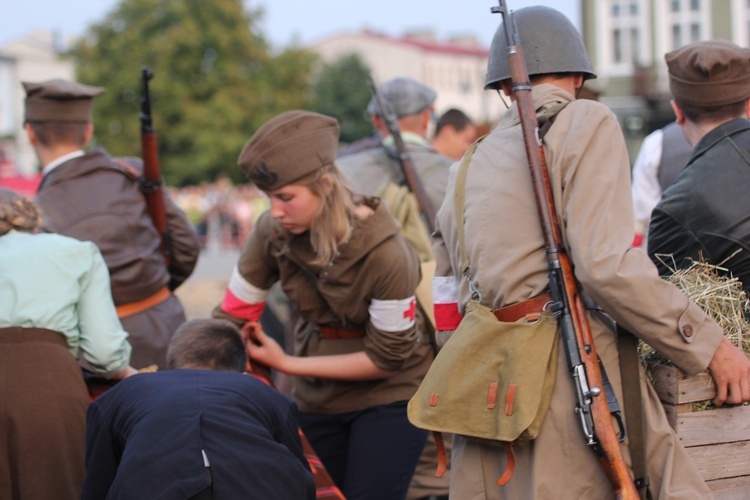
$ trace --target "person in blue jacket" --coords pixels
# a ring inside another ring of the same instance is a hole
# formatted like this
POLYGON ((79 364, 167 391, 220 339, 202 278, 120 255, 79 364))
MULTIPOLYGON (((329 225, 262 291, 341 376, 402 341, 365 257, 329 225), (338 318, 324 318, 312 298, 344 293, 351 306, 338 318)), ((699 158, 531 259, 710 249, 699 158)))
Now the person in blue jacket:
POLYGON ((167 353, 169 371, 136 375, 116 385, 91 404, 87 416, 87 471, 82 499, 138 499, 149 498, 172 499, 271 499, 315 499, 314 479, 301 444, 296 404, 255 377, 243 374, 247 361, 245 346, 238 328, 225 320, 197 319, 183 324, 174 335, 167 353))

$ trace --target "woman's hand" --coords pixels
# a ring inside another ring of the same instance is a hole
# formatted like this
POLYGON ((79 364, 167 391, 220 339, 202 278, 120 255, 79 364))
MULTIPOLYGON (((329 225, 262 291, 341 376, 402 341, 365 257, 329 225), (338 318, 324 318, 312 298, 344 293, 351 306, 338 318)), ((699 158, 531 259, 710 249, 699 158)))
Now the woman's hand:
POLYGON ((264 333, 259 322, 248 322, 242 329, 242 334, 245 341, 248 355, 251 359, 278 371, 284 372, 285 362, 289 358, 280 345, 273 339, 264 333))

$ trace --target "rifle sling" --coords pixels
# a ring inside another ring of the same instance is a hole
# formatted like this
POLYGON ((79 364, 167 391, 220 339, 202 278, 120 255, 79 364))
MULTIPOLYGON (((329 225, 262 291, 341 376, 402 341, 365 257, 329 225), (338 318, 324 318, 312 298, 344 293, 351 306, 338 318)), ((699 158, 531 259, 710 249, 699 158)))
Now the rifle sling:
POLYGON ((637 351, 638 343, 638 338, 618 324, 617 326, 618 346, 623 392, 623 402, 628 430, 628 440, 634 476, 634 482, 642 499, 652 499, 649 489, 650 482, 647 472, 647 457, 644 439, 644 425, 640 376, 640 363, 637 351))

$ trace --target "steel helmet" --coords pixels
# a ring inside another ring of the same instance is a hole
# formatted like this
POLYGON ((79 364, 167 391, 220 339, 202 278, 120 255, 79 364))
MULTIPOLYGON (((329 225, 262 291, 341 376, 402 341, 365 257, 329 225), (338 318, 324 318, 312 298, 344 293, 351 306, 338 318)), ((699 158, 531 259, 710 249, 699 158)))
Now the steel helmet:
MULTIPOLYGON (((554 9, 542 6, 534 6, 513 11, 511 18, 517 28, 529 76, 551 73, 582 73, 585 80, 596 78, 580 33, 566 16, 554 9)), ((501 81, 511 78, 507 55, 507 46, 504 27, 502 22, 494 35, 490 51, 485 89, 499 89, 501 81)))

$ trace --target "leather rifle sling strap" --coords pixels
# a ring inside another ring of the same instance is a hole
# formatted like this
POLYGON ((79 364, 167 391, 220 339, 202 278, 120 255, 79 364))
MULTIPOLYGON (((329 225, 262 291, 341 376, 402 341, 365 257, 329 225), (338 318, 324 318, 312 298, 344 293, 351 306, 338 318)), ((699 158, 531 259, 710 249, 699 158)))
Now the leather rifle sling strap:
MULTIPOLYGON (((645 442, 642 396, 640 381, 640 363, 637 351, 638 343, 638 338, 617 324, 618 346, 625 418, 627 425, 628 446, 630 451, 635 484, 642 499, 652 499, 649 489, 650 483, 647 471, 647 458, 645 442)), ((540 140, 544 138, 554 122, 557 115, 568 103, 552 106, 548 111, 553 112, 546 119, 542 118, 539 133, 540 140)))
POLYGON ((641 387, 640 380, 640 362, 637 350, 638 346, 638 338, 630 332, 617 324, 618 349, 622 382, 624 412, 627 425, 628 441, 631 457, 635 485, 642 499, 652 499, 649 489, 650 483, 647 468, 647 456, 644 437, 644 424, 641 387))

